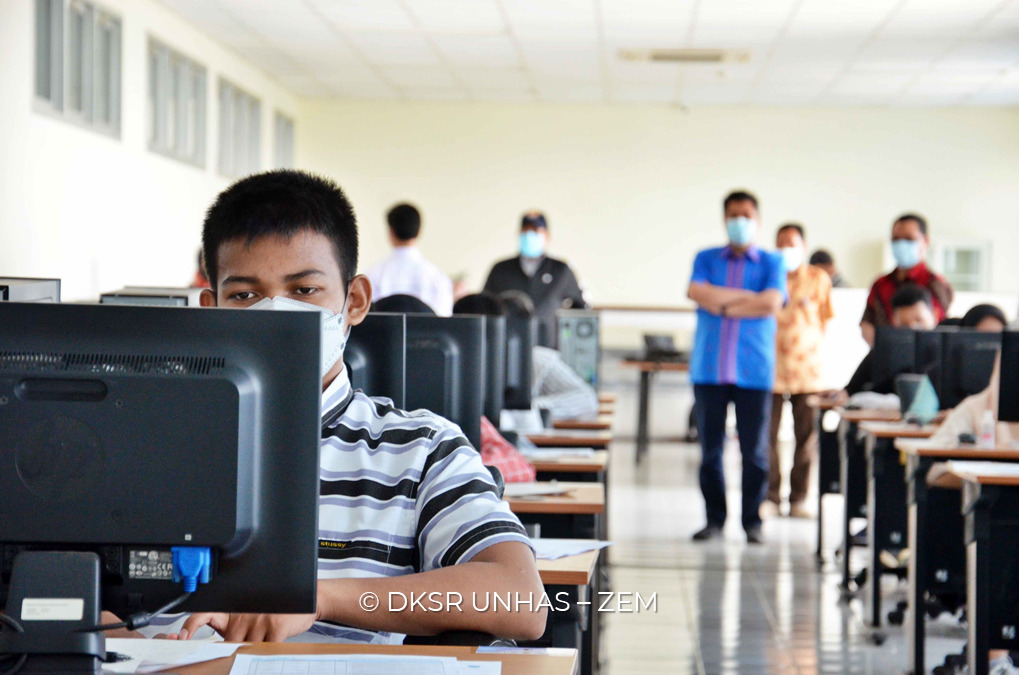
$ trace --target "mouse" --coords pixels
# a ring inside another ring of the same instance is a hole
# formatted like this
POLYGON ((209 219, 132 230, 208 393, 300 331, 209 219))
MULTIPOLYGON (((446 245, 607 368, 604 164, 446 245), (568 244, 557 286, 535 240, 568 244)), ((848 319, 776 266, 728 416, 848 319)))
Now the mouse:
POLYGON ((977 442, 977 438, 974 433, 967 432, 963 432, 958 435, 958 442, 962 445, 975 445, 977 442))

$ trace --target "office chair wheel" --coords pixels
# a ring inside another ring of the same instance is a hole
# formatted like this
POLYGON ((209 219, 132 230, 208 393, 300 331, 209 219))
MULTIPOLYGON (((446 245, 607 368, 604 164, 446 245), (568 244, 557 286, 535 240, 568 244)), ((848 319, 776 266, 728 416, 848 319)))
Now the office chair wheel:
POLYGON ((868 577, 868 569, 864 567, 856 576, 852 577, 852 581, 857 589, 861 588, 867 583, 868 577))
POLYGON ((944 666, 947 668, 952 669, 948 672, 953 672, 957 669, 962 669, 967 667, 967 658, 965 650, 962 654, 951 654, 945 657, 944 666))
POLYGON ((948 610, 938 597, 930 597, 926 603, 926 610, 929 617, 935 619, 943 613, 948 610))
POLYGON ((890 624, 896 626, 901 626, 904 622, 904 612, 900 610, 896 609, 889 612, 887 617, 890 624))
POLYGON ((869 637, 869 641, 876 646, 880 646, 884 644, 888 636, 884 633, 879 631, 873 631, 869 637))
POLYGON ((954 675, 956 671, 955 668, 947 666, 941 665, 936 667, 932 670, 933 675, 954 675))

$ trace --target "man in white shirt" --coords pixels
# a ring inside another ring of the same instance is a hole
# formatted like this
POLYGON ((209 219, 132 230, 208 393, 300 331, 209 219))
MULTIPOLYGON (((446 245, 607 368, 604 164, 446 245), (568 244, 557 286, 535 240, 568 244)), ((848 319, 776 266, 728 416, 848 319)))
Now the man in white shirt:
POLYGON ((402 203, 393 207, 387 214, 390 242, 393 247, 391 254, 367 272, 373 291, 373 297, 377 300, 393 295, 402 294, 417 297, 428 305, 440 316, 451 316, 453 303, 453 285, 451 279, 436 266, 424 258, 416 244, 421 231, 421 215, 413 205, 402 203))

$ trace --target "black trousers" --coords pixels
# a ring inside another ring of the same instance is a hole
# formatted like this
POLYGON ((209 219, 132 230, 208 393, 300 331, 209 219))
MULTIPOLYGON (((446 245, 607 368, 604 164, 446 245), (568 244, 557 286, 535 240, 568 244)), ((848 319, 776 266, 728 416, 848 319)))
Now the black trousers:
POLYGON ((702 449, 702 462, 699 475, 700 485, 705 502, 708 523, 720 527, 724 525, 727 515, 723 461, 726 417, 729 402, 735 405, 737 429, 742 457, 742 523, 745 530, 760 526, 759 508, 767 492, 769 475, 769 434, 772 392, 764 390, 745 389, 734 385, 694 385, 695 406, 702 449))

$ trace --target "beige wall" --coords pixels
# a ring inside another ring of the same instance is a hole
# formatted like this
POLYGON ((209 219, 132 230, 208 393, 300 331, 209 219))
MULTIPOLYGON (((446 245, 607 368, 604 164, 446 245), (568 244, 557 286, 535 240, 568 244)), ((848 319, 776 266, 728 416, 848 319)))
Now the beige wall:
POLYGON ((297 99, 280 85, 153 0, 99 0, 98 5, 122 18, 122 131, 119 140, 34 111, 33 96, 34 3, 29 0, 0 0, 0 230, 0 276, 53 276, 63 278, 63 297, 70 300, 96 299, 99 293, 128 285, 186 285, 193 276, 203 214, 213 197, 230 181, 216 172, 217 124, 217 79, 222 75, 262 100, 262 166, 268 168, 273 147, 273 111, 297 114, 297 99), (208 67, 207 166, 201 169, 148 151, 147 42, 149 34, 208 67))
POLYGON ((296 140, 303 166, 333 176, 348 190, 361 220, 364 268, 386 253, 383 212, 396 200, 409 199, 421 205, 426 220, 422 248, 447 273, 467 272, 471 286, 480 287, 493 261, 515 252, 518 217, 529 206, 547 211, 553 237, 551 252, 569 260, 597 303, 681 304, 695 250, 723 242, 720 200, 730 188, 748 186, 761 197, 765 241, 771 244, 776 224, 792 218, 808 225, 810 245, 832 248, 851 281, 868 284, 886 265, 884 245, 894 216, 907 209, 927 214, 935 235, 981 236, 994 240, 993 289, 1003 291, 1019 290, 1019 273, 1013 261, 1019 256, 1019 109, 844 109, 702 108, 687 113, 667 107, 602 107, 304 100, 296 140))

